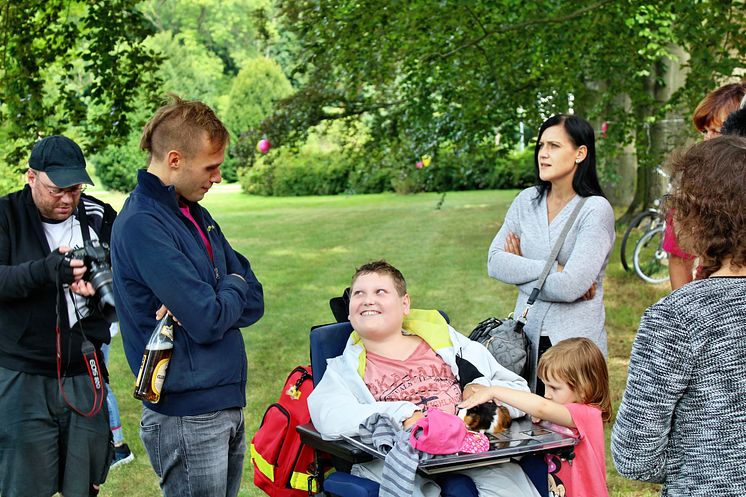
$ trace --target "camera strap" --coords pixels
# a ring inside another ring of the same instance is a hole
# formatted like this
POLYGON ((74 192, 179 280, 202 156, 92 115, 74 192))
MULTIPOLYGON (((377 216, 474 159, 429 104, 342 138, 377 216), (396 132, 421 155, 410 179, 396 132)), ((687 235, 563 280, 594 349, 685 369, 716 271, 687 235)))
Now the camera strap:
POLYGON ((59 389, 66 404, 78 414, 85 417, 91 417, 96 415, 101 410, 106 394, 104 388, 104 383, 101 373, 101 366, 94 346, 87 338, 83 332, 81 326, 81 333, 83 337, 83 341, 81 345, 81 349, 88 373, 91 389, 93 393, 93 400, 92 405, 88 411, 84 412, 72 404, 67 397, 64 390, 62 368, 62 353, 61 326, 58 307, 58 313, 56 327, 56 332, 57 376, 59 389))
MULTIPOLYGON (((85 417, 93 417, 101 410, 106 394, 104 388, 104 383, 101 372, 101 367, 96 350, 85 334, 77 308, 75 310, 78 319, 76 323, 83 338, 81 350, 86 366, 93 396, 92 406, 86 413, 73 405, 68 399, 65 393, 63 384, 62 365, 61 312, 65 298, 58 275, 55 283, 57 290, 56 315, 56 359, 58 386, 65 403, 78 414, 85 417)), ((84 206, 79 205, 77 211, 84 241, 90 241, 90 235, 84 206)))
POLYGON ((61 330, 58 317, 56 329, 57 365, 57 377, 60 392, 67 405, 78 414, 85 417, 92 417, 99 413, 103 405, 103 401, 106 396, 104 389, 104 383, 101 373, 101 369, 97 354, 94 346, 85 336, 81 346, 81 350, 87 367, 91 388, 93 392, 93 401, 89 410, 85 412, 72 404, 66 396, 63 383, 62 368, 61 339, 61 330))

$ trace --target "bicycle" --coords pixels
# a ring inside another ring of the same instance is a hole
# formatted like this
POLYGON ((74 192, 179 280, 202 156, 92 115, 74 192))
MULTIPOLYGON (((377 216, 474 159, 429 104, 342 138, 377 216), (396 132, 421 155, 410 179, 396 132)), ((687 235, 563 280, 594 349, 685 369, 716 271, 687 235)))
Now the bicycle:
POLYGON ((645 233, 636 244, 633 256, 633 265, 636 275, 648 283, 656 284, 665 282, 669 280, 668 267, 668 254, 663 248, 663 243, 665 231, 665 224, 661 224, 650 230, 645 233))
MULTIPOLYGON (((654 207, 649 208, 633 217, 624 233, 620 249, 620 254, 622 265, 626 271, 634 270, 635 274, 646 282, 655 284, 665 282, 668 278, 668 254, 663 248, 663 240, 665 232, 665 222, 666 214, 663 209, 665 195, 653 202, 654 207), (632 268, 630 268, 627 255, 629 247, 634 247, 632 254, 632 268)), ((666 173, 659 166, 655 171, 660 175, 667 179, 666 173)))
POLYGON ((647 232, 652 231, 664 223, 664 215, 659 209, 659 199, 654 202, 655 207, 649 208, 635 215, 629 223, 627 228, 623 236, 620 249, 620 256, 622 265, 625 271, 633 271, 632 258, 627 256, 628 250, 633 254, 634 248, 638 242, 647 232))

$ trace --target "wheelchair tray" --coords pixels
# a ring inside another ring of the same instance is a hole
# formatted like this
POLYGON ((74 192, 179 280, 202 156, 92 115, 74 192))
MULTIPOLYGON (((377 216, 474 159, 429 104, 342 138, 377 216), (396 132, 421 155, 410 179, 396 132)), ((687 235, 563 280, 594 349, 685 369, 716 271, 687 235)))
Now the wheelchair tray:
MULTIPOLYGON (((551 429, 544 424, 534 424, 527 418, 513 420, 509 429, 502 433, 494 435, 488 434, 490 441, 490 450, 486 452, 473 454, 463 453, 448 455, 437 455, 420 463, 417 470, 427 476, 508 462, 513 458, 531 454, 550 452, 571 447, 577 443, 578 439, 568 432, 562 432, 551 429)), ((379 459, 385 459, 385 454, 374 447, 361 442, 358 437, 341 437, 351 445, 379 459)))
POLYGON ((328 453, 345 461, 351 464, 363 463, 373 460, 375 456, 367 451, 359 447, 360 443, 358 440, 358 445, 348 443, 346 440, 324 440, 316 430, 312 423, 296 426, 296 431, 298 432, 303 443, 317 450, 328 453))

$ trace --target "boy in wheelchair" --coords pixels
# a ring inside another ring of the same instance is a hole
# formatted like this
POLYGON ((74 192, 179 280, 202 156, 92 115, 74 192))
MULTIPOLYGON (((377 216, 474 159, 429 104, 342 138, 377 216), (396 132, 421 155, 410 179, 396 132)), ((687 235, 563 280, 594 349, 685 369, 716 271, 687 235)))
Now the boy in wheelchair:
MULTIPOLYGON (((411 309, 404 278, 397 269, 383 260, 361 266, 352 278, 349 317, 354 329, 341 356, 329 360, 325 374, 308 399, 309 410, 315 427, 324 439, 360 435, 360 428, 373 414, 386 414, 405 430, 412 427, 428 408, 436 407, 445 412, 455 414, 462 395, 461 376, 468 370, 471 377, 475 368, 482 376, 468 379, 473 384, 488 386, 498 385, 525 391, 529 390, 524 379, 500 366, 483 346, 456 332, 437 311, 411 309)), ((460 472, 473 480, 480 496, 535 496, 539 495, 519 465, 511 462, 497 465, 466 470, 460 472)), ((353 474, 381 482, 384 465, 383 461, 376 460, 353 466, 353 474)), ((441 489, 433 482, 417 475, 412 496, 438 496, 441 489)), ((525 414, 509 406, 511 417, 518 417, 525 414)), ((467 395, 472 389, 465 388, 467 395)))

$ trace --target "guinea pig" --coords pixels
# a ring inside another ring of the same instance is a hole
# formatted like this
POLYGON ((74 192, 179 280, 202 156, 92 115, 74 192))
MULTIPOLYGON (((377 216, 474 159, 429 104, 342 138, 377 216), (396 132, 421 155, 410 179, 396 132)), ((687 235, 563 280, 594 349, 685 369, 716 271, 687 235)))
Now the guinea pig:
POLYGON ((460 409, 458 414, 463 420, 469 430, 496 434, 504 431, 510 426, 511 418, 508 410, 505 406, 499 405, 491 401, 468 409, 460 409))

